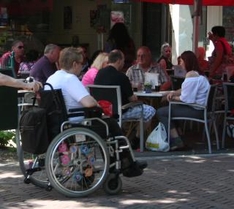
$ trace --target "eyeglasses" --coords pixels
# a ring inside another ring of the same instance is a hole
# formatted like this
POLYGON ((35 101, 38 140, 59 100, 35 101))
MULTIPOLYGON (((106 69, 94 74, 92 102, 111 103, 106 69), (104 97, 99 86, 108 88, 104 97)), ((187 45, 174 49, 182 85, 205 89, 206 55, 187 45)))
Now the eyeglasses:
POLYGON ((20 49, 24 49, 24 46, 19 46, 16 48, 20 49))

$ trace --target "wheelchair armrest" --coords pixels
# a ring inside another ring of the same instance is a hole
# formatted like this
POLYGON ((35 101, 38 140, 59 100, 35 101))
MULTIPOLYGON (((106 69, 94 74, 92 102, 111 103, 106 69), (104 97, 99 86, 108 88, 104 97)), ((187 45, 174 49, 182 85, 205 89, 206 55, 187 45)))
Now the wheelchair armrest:
POLYGON ((68 117, 75 117, 84 116, 86 118, 101 117, 103 112, 101 108, 99 107, 83 107, 81 108, 73 108, 68 110, 68 117))
POLYGON ((122 106, 122 110, 125 110, 132 107, 139 106, 143 105, 143 102, 142 101, 138 101, 136 102, 131 102, 126 104, 122 106))
POLYGON ((206 106, 193 103, 188 103, 177 101, 170 101, 169 104, 170 106, 175 105, 179 105, 190 106, 195 108, 204 109, 206 108, 206 106))

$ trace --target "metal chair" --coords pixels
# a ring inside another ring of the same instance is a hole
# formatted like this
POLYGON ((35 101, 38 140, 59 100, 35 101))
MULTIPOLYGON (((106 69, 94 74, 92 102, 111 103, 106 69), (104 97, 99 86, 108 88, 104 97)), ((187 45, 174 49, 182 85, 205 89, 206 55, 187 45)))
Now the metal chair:
POLYGON ((225 140, 226 132, 227 122, 229 121, 233 121, 234 119, 234 113, 233 115, 234 107, 234 83, 223 83, 224 97, 225 104, 224 115, 223 125, 222 140, 222 148, 226 147, 225 146, 225 140))
POLYGON ((172 90, 176 90, 180 89, 183 82, 185 78, 184 77, 180 77, 172 75, 169 77, 171 77, 172 89, 172 90))
POLYGON ((0 89, 0 97, 2 98, 0 104, 0 130, 16 129, 18 126, 18 106, 17 93, 17 89, 10 87, 1 86, 0 89))
POLYGON ((106 85, 88 85, 87 87, 90 93, 97 101, 102 100, 106 100, 112 103, 113 107, 113 116, 117 119, 120 126, 121 127, 124 122, 129 122, 134 121, 139 122, 140 128, 140 151, 143 152, 144 150, 144 131, 143 112, 143 103, 141 102, 133 102, 122 106, 122 104, 120 86, 106 85), (122 112, 128 110, 126 109, 131 108, 135 106, 139 106, 139 104, 142 108, 141 114, 142 114, 141 118, 134 118, 128 119, 126 120, 122 119, 122 112))
POLYGON ((219 149, 219 144, 218 133, 216 125, 215 114, 215 103, 217 87, 216 85, 211 85, 209 91, 207 95, 206 101, 204 106, 202 105, 187 103, 173 101, 169 102, 169 107, 168 126, 168 141, 170 141, 170 124, 172 120, 186 120, 199 122, 204 124, 205 126, 205 131, 207 139, 208 147, 208 151, 211 155, 212 151, 210 138, 209 127, 209 123, 212 123, 215 133, 216 141, 217 145, 217 149, 219 149), (193 117, 193 118, 188 115, 189 116, 177 116, 173 117, 171 113, 174 105, 188 106, 201 109, 202 112, 203 110, 203 116, 202 118, 198 117, 193 117))
MULTIPOLYGON (((0 130, 16 129, 18 126, 18 103, 17 90, 16 88, 1 86, 0 89, 0 96, 1 100, 0 105, 0 130)), ((10 69, 0 69, 0 73, 13 77, 13 71, 10 69)))

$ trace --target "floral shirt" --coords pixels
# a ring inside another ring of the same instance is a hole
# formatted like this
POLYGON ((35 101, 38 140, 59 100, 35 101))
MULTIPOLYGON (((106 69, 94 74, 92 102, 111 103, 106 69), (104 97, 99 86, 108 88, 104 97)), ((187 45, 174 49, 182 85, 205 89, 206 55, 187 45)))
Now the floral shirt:
POLYGON ((19 72, 23 72, 21 71, 25 72, 29 72, 34 64, 36 62, 22 62, 20 63, 19 72))

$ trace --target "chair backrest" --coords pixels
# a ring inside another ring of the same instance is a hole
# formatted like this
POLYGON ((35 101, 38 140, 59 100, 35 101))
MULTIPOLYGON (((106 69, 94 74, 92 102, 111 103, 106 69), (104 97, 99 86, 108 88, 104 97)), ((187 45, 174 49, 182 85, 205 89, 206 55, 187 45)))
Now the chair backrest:
POLYGON ((87 87, 90 93, 90 95, 94 97, 97 101, 102 100, 106 100, 112 103, 112 107, 113 117, 119 120, 119 124, 121 127, 122 113, 122 104, 121 95, 120 86, 108 85, 88 85, 87 87))
POLYGON ((180 77, 172 75, 170 76, 171 78, 172 86, 172 90, 177 90, 181 88, 181 86, 185 79, 184 77, 180 77))
POLYGON ((10 87, 0 86, 0 96, 1 100, 0 105, 0 130, 16 129, 18 126, 18 104, 17 89, 15 88, 10 87))
POLYGON ((16 77, 15 72, 13 68, 0 68, 0 73, 7 75, 11 77, 17 78, 16 77))
MULTIPOLYGON (((0 130, 15 129, 18 127, 18 102, 17 89, 15 88, 10 87, 0 86, 0 96, 1 100, 0 105, 0 130)), ((12 70, 6 69, 0 69, 0 73, 12 76, 12 70)))
POLYGON ((187 72, 185 69, 184 69, 179 65, 174 65, 173 68, 174 72, 173 75, 177 77, 185 77, 185 76, 187 72))
POLYGON ((215 84, 214 84, 210 86, 208 94, 206 101, 207 111, 210 112, 214 111, 215 110, 216 100, 217 85, 215 84))
POLYGON ((225 100, 225 110, 229 111, 234 110, 234 83, 223 83, 223 87, 225 100))

